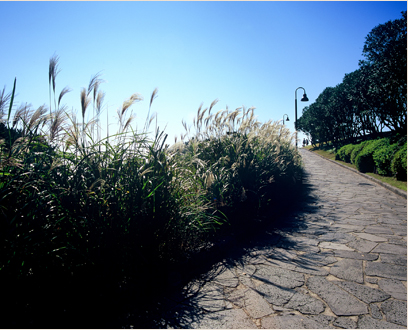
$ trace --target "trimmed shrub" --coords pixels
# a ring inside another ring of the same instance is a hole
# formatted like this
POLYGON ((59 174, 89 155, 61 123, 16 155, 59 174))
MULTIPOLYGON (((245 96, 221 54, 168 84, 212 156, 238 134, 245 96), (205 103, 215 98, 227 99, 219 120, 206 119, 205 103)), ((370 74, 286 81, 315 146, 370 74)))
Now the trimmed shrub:
POLYGON ((335 160, 339 160, 344 161, 345 154, 346 150, 351 144, 347 145, 345 145, 340 148, 336 153, 335 156, 335 160))
POLYGON ((347 144, 344 153, 344 157, 343 161, 347 163, 351 163, 351 153, 352 153, 356 146, 357 145, 350 144, 348 146, 347 144))
POLYGON ((356 157, 355 160, 355 164, 358 170, 363 173, 370 172, 374 172, 375 164, 373 158, 374 152, 380 148, 385 146, 389 146, 389 138, 382 138, 384 139, 373 140, 368 142, 356 157))
POLYGON ((362 150, 370 141, 364 141, 359 144, 355 145, 355 146, 352 152, 351 153, 350 160, 352 164, 355 164, 355 159, 357 156, 362 150))
POLYGON ((391 165, 391 170, 398 180, 402 180, 406 181, 407 179, 407 143, 405 143, 395 154, 392 160, 391 165))
POLYGON ((391 166, 391 162, 395 154, 398 150, 398 144, 396 143, 391 145, 385 146, 383 146, 377 150, 373 153, 373 158, 376 169, 376 172, 380 175, 386 176, 390 176, 392 175, 391 166))

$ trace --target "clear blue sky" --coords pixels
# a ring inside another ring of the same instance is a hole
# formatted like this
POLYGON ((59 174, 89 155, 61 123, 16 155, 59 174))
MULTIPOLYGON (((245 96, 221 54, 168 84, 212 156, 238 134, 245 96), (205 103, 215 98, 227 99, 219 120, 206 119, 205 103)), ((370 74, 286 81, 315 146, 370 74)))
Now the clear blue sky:
POLYGON ((137 127, 142 128, 148 111, 150 95, 158 87, 158 96, 153 103, 152 112, 158 113, 158 123, 169 135, 169 143, 174 142, 174 136, 184 132, 181 120, 191 123, 201 102, 207 108, 214 99, 220 99, 214 110, 225 109, 226 105, 231 109, 243 106, 256 108, 255 113, 260 121, 278 120, 288 113, 290 120, 287 125, 294 131, 294 95, 297 87, 305 87, 310 102, 299 102, 303 92, 298 90, 298 117, 304 107, 312 103, 325 88, 341 83, 344 75, 357 69, 366 36, 375 26, 401 17, 401 11, 407 9, 407 1, 321 2, 87 2, 13 2, 0 2, 0 26, 2 33, 2 50, 0 54, 0 87, 10 91, 15 77, 17 77, 17 91, 16 104, 31 103, 35 109, 43 104, 49 104, 48 67, 50 57, 55 53, 59 55, 61 72, 57 77, 56 88, 58 94, 67 85, 73 90, 62 101, 80 114, 80 89, 87 86, 91 77, 102 70, 104 82, 99 89, 106 92, 102 126, 106 125, 106 111, 109 110, 110 122, 115 122, 116 111, 126 99, 136 92, 144 95, 144 101, 133 106, 137 127))

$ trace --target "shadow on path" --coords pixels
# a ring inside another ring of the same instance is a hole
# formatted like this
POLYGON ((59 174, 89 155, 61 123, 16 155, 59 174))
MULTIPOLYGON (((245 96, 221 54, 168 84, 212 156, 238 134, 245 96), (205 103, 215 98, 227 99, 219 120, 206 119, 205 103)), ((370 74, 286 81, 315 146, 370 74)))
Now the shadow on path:
POLYGON ((206 316, 215 319, 222 315, 222 312, 231 308, 224 299, 223 284, 216 281, 217 277, 228 270, 232 273, 230 278, 234 281, 233 267, 239 267, 244 270, 247 264, 247 259, 256 257, 260 250, 264 255, 266 251, 279 247, 283 248, 281 252, 274 250, 274 259, 296 264, 301 264, 303 268, 313 268, 310 258, 306 261, 290 261, 285 251, 295 247, 299 243, 290 240, 289 236, 298 232, 306 227, 302 219, 303 214, 313 214, 319 210, 318 201, 313 192, 313 188, 308 182, 309 174, 303 172, 302 177, 302 184, 289 201, 282 202, 279 208, 275 208, 262 217, 262 221, 254 220, 254 229, 242 229, 221 239, 206 251, 200 253, 171 271, 167 277, 167 286, 160 288, 160 293, 153 294, 150 290, 159 284, 139 285, 148 287, 142 295, 144 304, 143 310, 135 304, 127 311, 131 311, 121 322, 121 326, 127 328, 189 328, 206 316))

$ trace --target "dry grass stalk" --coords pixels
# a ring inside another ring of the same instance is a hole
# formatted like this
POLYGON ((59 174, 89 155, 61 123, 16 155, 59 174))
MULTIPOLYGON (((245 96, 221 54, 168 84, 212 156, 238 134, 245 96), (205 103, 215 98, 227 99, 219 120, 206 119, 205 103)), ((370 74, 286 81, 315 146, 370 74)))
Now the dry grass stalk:
POLYGON ((27 125, 28 122, 29 124, 29 120, 32 115, 33 111, 31 108, 31 104, 21 104, 16 111, 13 119, 12 126, 14 129, 20 121, 23 122, 23 131, 25 132, 27 125))
POLYGON ((7 108, 8 108, 11 97, 11 92, 6 94, 5 91, 5 86, 0 94, 0 121, 7 112, 7 108))
POLYGON ((65 131, 64 124, 66 120, 67 116, 66 115, 66 107, 61 107, 63 108, 60 108, 51 115, 53 115, 51 121, 49 132, 50 143, 51 142, 52 142, 59 139, 61 135, 61 133, 65 131))
POLYGON ((84 122, 85 117, 85 113, 88 107, 90 102, 90 98, 88 97, 87 92, 85 88, 82 88, 80 96, 81 101, 82 117, 84 122))
POLYGON ((158 88, 155 88, 151 96, 149 107, 149 110, 151 106, 153 101, 158 95, 158 88))
POLYGON ((58 100, 58 107, 60 107, 60 103, 63 96, 68 93, 72 91, 69 87, 66 86, 60 93, 58 100))
POLYGON ((59 58, 60 57, 55 54, 50 58, 49 65, 49 84, 53 83, 52 84, 52 87, 55 94, 55 89, 56 85, 55 81, 56 77, 61 70, 59 69, 58 68, 58 64, 59 58))
POLYGON ((40 123, 42 120, 45 125, 46 119, 45 117, 44 117, 47 111, 47 109, 46 105, 42 105, 37 109, 31 117, 31 118, 28 124, 28 130, 33 130, 34 128, 35 127, 40 124, 40 123))
POLYGON ((51 85, 53 90, 54 96, 54 105, 56 109, 55 91, 56 85, 56 78, 60 71, 61 71, 58 67, 59 55, 58 57, 55 53, 50 59, 49 64, 49 84, 50 104, 50 113, 51 111, 51 85))
POLYGON ((103 81, 103 80, 99 78, 101 75, 101 73, 99 72, 93 76, 90 81, 88 86, 87 93, 87 97, 93 91, 95 91, 93 99, 95 100, 96 92, 99 86, 103 81))

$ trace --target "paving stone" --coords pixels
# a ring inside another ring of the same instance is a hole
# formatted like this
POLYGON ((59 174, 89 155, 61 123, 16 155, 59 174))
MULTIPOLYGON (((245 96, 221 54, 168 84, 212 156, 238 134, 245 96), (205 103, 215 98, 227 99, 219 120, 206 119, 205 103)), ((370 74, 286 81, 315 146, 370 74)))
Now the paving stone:
POLYGON ((277 246, 278 247, 286 249, 288 248, 296 250, 310 252, 317 253, 319 252, 319 248, 317 247, 318 243, 318 241, 314 239, 307 238, 303 238, 289 237, 290 238, 286 238, 280 242, 277 246))
POLYGON ((309 262, 315 265, 320 266, 325 266, 325 265, 337 262, 337 260, 332 252, 321 252, 318 254, 311 254, 307 253, 305 254, 299 255, 294 259, 297 261, 302 261, 300 262, 305 263, 309 262))
MULTIPOLYGON (((407 225, 405 220, 404 225, 398 226, 394 225, 390 226, 391 229, 395 235, 402 236, 407 236, 407 225)), ((405 219, 406 217, 406 212, 405 214, 405 219)))
POLYGON ((294 271, 297 265, 294 261, 285 261, 272 259, 268 258, 263 264, 269 265, 275 267, 282 268, 294 271))
POLYGON ((252 282, 251 276, 255 273, 256 269, 255 265, 250 264, 247 264, 243 265, 237 265, 236 268, 236 273, 238 277, 239 282, 246 286, 250 288, 254 287, 254 285, 252 282))
POLYGON ((356 239, 352 241, 351 240, 348 244, 347 242, 347 246, 358 251, 366 253, 370 252, 374 249, 373 248, 377 246, 377 243, 370 241, 362 239, 356 239))
POLYGON ((367 265, 365 269, 365 274, 369 276, 375 276, 393 279, 400 280, 407 280, 407 270, 406 266, 393 265, 393 264, 377 262, 371 262, 367 261, 367 265))
MULTIPOLYGON (((382 210, 381 207, 367 204, 365 204, 361 211, 366 211, 375 215, 376 216, 381 213, 382 210)), ((371 185, 373 185, 372 183, 371 185)))
POLYGON ((296 266, 294 270, 295 271, 299 273, 303 273, 311 275, 320 276, 325 276, 329 274, 330 273, 326 270, 320 267, 312 266, 304 265, 306 266, 298 265, 300 266, 296 266))
POLYGON ((232 303, 232 304, 242 308, 245 306, 245 293, 251 290, 247 288, 240 288, 238 289, 234 289, 230 291, 228 291, 225 295, 226 299, 232 303))
POLYGON ((397 280, 389 279, 382 279, 378 281, 378 283, 379 287, 387 293, 391 295, 394 299, 403 300, 407 301, 407 290, 406 288, 401 281, 397 280))
POLYGON ((263 297, 256 292, 252 290, 247 292, 246 291, 245 298, 245 307, 244 307, 246 311, 252 318, 256 319, 269 315, 273 313, 273 311, 270 306, 263 297))
POLYGON ((232 287, 237 287, 239 283, 238 277, 228 268, 223 267, 219 267, 218 271, 216 271, 220 273, 215 277, 214 282, 215 282, 223 286, 232 287))
POLYGON ((351 319, 346 317, 338 317, 333 323, 333 325, 341 328, 348 329, 353 329, 357 328, 357 323, 351 319))
POLYGON ((368 253, 364 253, 352 251, 335 250, 334 253, 336 257, 340 257, 344 258, 362 260, 373 261, 377 260, 379 255, 377 254, 368 253))
POLYGON ((321 301, 310 296, 305 294, 299 293, 295 293, 290 300, 285 306, 285 308, 288 308, 295 309, 304 314, 311 314, 315 315, 320 313, 324 311, 325 310, 325 306, 321 301))
POLYGON ((378 220, 380 224, 384 224, 397 225, 401 224, 403 220, 402 220, 398 218, 379 218, 379 220, 378 220))
POLYGON ((380 237, 372 234, 366 233, 355 233, 357 236, 363 239, 364 239, 375 242, 386 242, 387 240, 386 238, 380 237))
POLYGON ((378 282, 378 278, 371 277, 365 276, 365 281, 371 284, 377 284, 378 282))
POLYGON ((269 258, 271 258, 277 260, 288 261, 292 261, 297 256, 297 252, 296 251, 279 248, 275 248, 271 253, 266 256, 269 258))
MULTIPOLYGON (((376 222, 376 215, 374 215, 370 213, 364 212, 364 214, 355 215, 346 219, 352 224, 359 224, 355 221, 362 220, 375 224, 376 222)), ((367 202, 367 198, 365 197, 356 197, 356 200, 360 199, 360 203, 357 205, 361 207, 363 205, 367 202)))
POLYGON ((405 255, 400 255, 392 254, 382 253, 380 254, 381 262, 399 265, 406 266, 407 264, 407 256, 405 255))
POLYGON ((308 279, 307 282, 307 286, 309 290, 315 293, 326 302, 334 313, 339 316, 352 315, 357 315, 369 313, 368 312, 367 306, 358 300, 353 296, 336 285, 322 277, 316 276, 308 279))
POLYGON ((324 329, 328 328, 325 325, 305 316, 293 315, 286 315, 282 316, 270 316, 263 318, 261 324, 262 324, 262 328, 267 329, 324 329))
POLYGON ((378 320, 366 315, 367 316, 359 316, 359 318, 357 324, 359 329, 403 329, 404 327, 395 324, 380 320, 378 320))
POLYGON ((256 268, 254 265, 250 264, 238 264, 236 267, 236 271, 238 276, 240 275, 251 276, 255 273, 256 269, 256 268))
POLYGON ((390 298, 390 295, 385 292, 381 290, 358 284, 351 282, 344 282, 336 281, 334 283, 347 291, 355 296, 362 301, 366 303, 380 302, 390 298))
POLYGON ((391 323, 407 326, 407 302, 405 301, 390 300, 381 304, 381 309, 386 316, 386 320, 391 323))
POLYGON ((363 230, 367 233, 376 234, 393 234, 393 232, 389 227, 379 226, 370 226, 366 228, 363 230))
MULTIPOLYGON (((332 226, 346 230, 348 232, 361 231, 366 227, 359 225, 354 225, 346 223, 347 224, 339 224, 337 223, 332 226)), ((394 232, 390 231, 390 235, 391 234, 394 232)))
POLYGON ((270 303, 274 305, 281 306, 285 305, 291 298, 295 293, 298 293, 294 290, 289 288, 285 288, 279 287, 269 284, 262 284, 256 288, 256 292, 260 294, 262 296, 270 303))
POLYGON ((227 305, 224 296, 222 287, 212 283, 206 283, 202 288, 197 295, 193 296, 190 300, 192 305, 194 305, 206 311, 216 311, 226 309, 227 305))
POLYGON ((340 244, 328 242, 321 242, 319 245, 320 248, 329 249, 337 250, 354 251, 352 250, 354 249, 350 248, 344 244, 340 244))
POLYGON ((381 243, 371 251, 373 252, 371 253, 385 253, 396 254, 405 255, 407 254, 407 250, 406 247, 401 246, 392 244, 385 243, 381 243))
POLYGON ((250 289, 239 289, 228 294, 227 299, 231 301, 235 305, 246 310, 246 311, 252 318, 257 319, 269 315, 273 313, 273 311, 269 305, 266 301, 261 295, 254 291, 250 289))
POLYGON ((369 305, 371 313, 371 315, 373 318, 381 320, 383 317, 379 308, 376 304, 373 303, 369 305))
POLYGON ((361 260, 343 259, 332 266, 329 273, 341 279, 353 281, 361 284, 364 282, 363 275, 363 264, 361 260))
POLYGON ((324 325, 326 329, 332 329, 334 328, 330 323, 335 320, 336 317, 332 316, 326 316, 328 315, 319 314, 321 315, 309 316, 309 318, 314 320, 320 324, 324 325))
POLYGON ((354 239, 354 236, 350 234, 346 233, 338 232, 333 232, 331 233, 327 233, 323 235, 319 236, 319 240, 322 241, 330 242, 335 243, 339 243, 344 244, 354 239))
POLYGON ((402 246, 406 248, 407 247, 407 243, 406 238, 405 236, 399 236, 391 235, 393 236, 387 235, 383 235, 388 239, 388 243, 391 244, 393 244, 402 246))
POLYGON ((255 323, 250 319, 242 309, 230 309, 228 310, 218 311, 213 313, 205 314, 201 320, 192 323, 186 328, 197 329, 256 329, 257 327, 255 323))
POLYGON ((349 224, 364 226, 364 227, 369 226, 376 224, 376 220, 374 219, 368 220, 361 219, 363 220, 352 219, 350 218, 347 220, 349 224))
POLYGON ((301 273, 295 272, 288 270, 266 265, 261 265, 263 266, 259 266, 253 277, 257 279, 274 285, 283 287, 288 288, 293 288, 301 286, 304 284, 304 277, 301 273))

